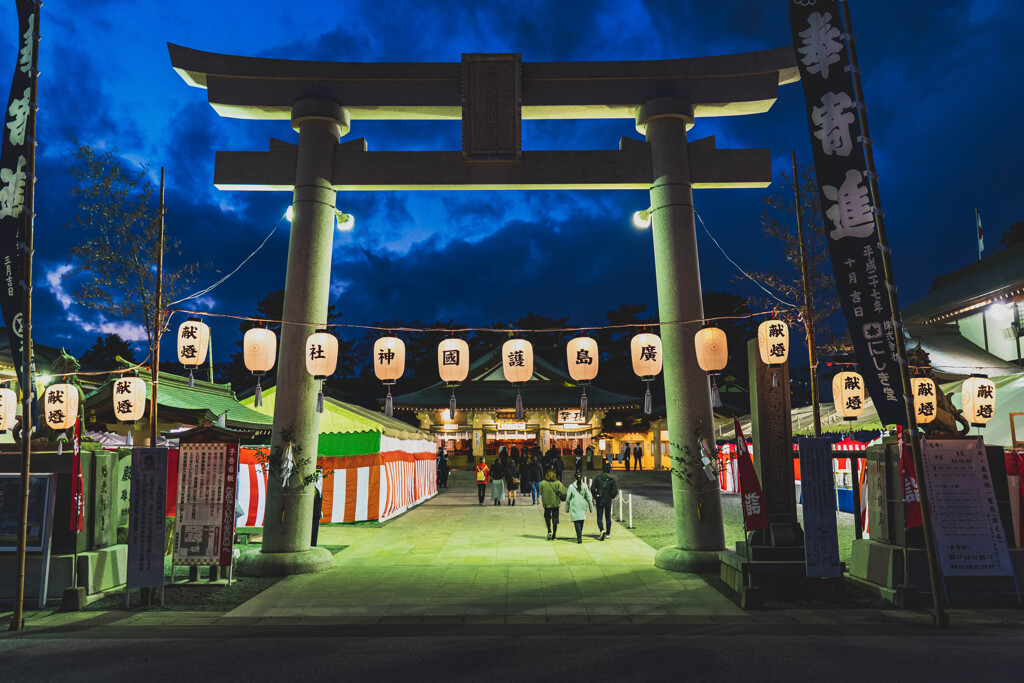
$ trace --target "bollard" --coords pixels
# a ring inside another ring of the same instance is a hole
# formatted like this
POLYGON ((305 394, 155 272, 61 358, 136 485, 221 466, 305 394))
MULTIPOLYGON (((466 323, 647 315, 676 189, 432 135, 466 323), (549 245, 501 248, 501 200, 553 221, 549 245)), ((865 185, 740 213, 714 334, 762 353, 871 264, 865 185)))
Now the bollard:
POLYGON ((621 492, 619 499, 619 508, 618 521, 621 522, 623 521, 623 504, 624 492, 621 492))
POLYGON ((628 528, 633 529, 632 501, 632 496, 630 492, 629 497, 628 505, 629 513, 629 521, 628 528))

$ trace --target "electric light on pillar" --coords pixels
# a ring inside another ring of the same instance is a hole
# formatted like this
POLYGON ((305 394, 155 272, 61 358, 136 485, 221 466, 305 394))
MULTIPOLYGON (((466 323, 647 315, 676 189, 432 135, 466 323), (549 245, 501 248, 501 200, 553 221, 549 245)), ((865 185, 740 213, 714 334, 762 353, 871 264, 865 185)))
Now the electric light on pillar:
POLYGON ((210 328, 198 318, 191 318, 180 324, 178 332, 178 359, 182 365, 190 370, 189 379, 189 388, 194 386, 193 370, 204 363, 208 355, 210 338, 210 328))
POLYGON ((695 337, 695 347, 698 364, 706 372, 712 376, 711 385, 711 399, 713 407, 721 407, 722 403, 717 385, 713 375, 724 369, 728 361, 728 353, 727 340, 724 331, 718 328, 707 326, 698 331, 695 337))
POLYGON ((583 336, 570 340, 567 346, 567 363, 570 375, 573 380, 584 387, 581 398, 580 411, 583 420, 587 420, 588 404, 585 388, 596 376, 598 372, 599 357, 597 343, 595 339, 583 336))
POLYGON ((651 209, 646 209, 644 210, 634 212, 633 217, 633 222, 634 226, 641 229, 645 229, 650 227, 652 223, 652 214, 651 209))
POLYGON ((981 427, 994 417, 994 412, 996 396, 996 389, 993 381, 982 375, 976 375, 965 380, 962 386, 962 403, 964 416, 972 425, 981 427))
POLYGON ((632 337, 630 345, 633 370, 646 384, 644 404, 644 412, 649 415, 652 411, 652 399, 649 384, 662 370, 662 343, 659 335, 643 332, 632 337))
POLYGON ((0 388, 0 434, 14 427, 16 417, 18 401, 16 393, 8 387, 0 388))
POLYGON ((405 343, 397 337, 387 336, 379 338, 375 341, 373 353, 375 376, 388 387, 385 405, 385 415, 390 417, 393 413, 392 398, 390 386, 403 375, 405 363, 405 343))
POLYGON ((530 342, 521 338, 515 338, 507 341, 503 344, 502 350, 503 370, 505 378, 517 388, 517 394, 515 406, 515 420, 521 420, 525 418, 521 394, 518 388, 521 384, 529 380, 533 374, 533 348, 530 342))
POLYGON ((43 394, 43 411, 46 424, 54 430, 61 430, 71 428, 74 424, 79 412, 79 390, 75 385, 67 383, 53 384, 46 388, 43 394))
POLYGON ((833 379, 833 397, 835 410, 845 421, 854 421, 863 412, 865 399, 864 385, 862 376, 855 372, 845 371, 837 374, 833 379))
POLYGON ((305 353, 306 371, 321 382, 317 398, 317 405, 316 409, 318 413, 323 413, 323 381, 335 372, 337 366, 338 350, 338 340, 325 330, 318 330, 307 338, 305 353))
POLYGON ((146 386, 145 381, 138 377, 120 377, 113 382, 112 397, 115 417, 121 422, 133 424, 139 420, 145 412, 146 400, 146 386))
POLYGON ((259 407, 263 405, 260 378, 272 369, 276 361, 277 340, 275 332, 265 328, 257 327, 249 330, 244 334, 243 345, 244 362, 247 369, 257 377, 257 383, 254 398, 254 406, 259 407))
POLYGON ((771 319, 761 323, 758 328, 758 345, 760 357, 763 363, 767 365, 780 365, 785 363, 788 358, 789 337, 788 326, 783 320, 771 319))
POLYGON ((454 415, 456 407, 454 387, 465 380, 468 375, 469 363, 469 350, 468 343, 461 339, 450 338, 442 341, 438 347, 438 366, 440 379, 452 388, 452 394, 450 400, 450 410, 454 415))
POLYGON ((911 386, 914 402, 914 411, 917 424, 926 424, 931 422, 935 419, 937 411, 937 406, 936 387, 934 381, 928 378, 912 378, 911 382, 911 386))

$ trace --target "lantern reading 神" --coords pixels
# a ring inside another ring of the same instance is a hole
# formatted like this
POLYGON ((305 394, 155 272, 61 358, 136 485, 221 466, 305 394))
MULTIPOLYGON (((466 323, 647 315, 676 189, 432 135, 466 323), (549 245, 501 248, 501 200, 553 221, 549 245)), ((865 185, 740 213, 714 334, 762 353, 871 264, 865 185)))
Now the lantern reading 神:
POLYGON ((257 378, 257 383, 254 396, 254 406, 259 407, 263 405, 260 377, 273 368, 276 358, 277 339, 275 333, 268 329, 259 327, 248 330, 244 335, 243 344, 244 362, 246 366, 257 378))
POLYGON ((180 324, 178 332, 178 358, 180 363, 190 370, 189 379, 189 387, 193 387, 193 370, 203 364, 207 357, 209 348, 210 332, 208 325, 196 318, 191 318, 180 324))
POLYGON ((695 334, 695 347, 698 364, 706 373, 713 374, 719 372, 726 366, 728 359, 728 352, 726 336, 723 330, 713 327, 704 327, 695 334))
POLYGON ((138 377, 120 377, 113 382, 112 399, 115 416, 118 420, 132 425, 144 415, 146 403, 146 386, 145 381, 138 377))
POLYGON ((405 343, 397 337, 388 336, 379 338, 375 342, 373 352, 374 369, 376 377, 388 386, 384 412, 386 416, 391 417, 393 412, 391 391, 390 386, 404 374, 405 358, 405 343))
POLYGON ((962 386, 962 403, 964 416, 972 425, 981 427, 994 417, 994 412, 996 396, 996 388, 993 381, 982 375, 976 375, 965 380, 962 386))
POLYGON ((61 430, 71 428, 74 424, 77 418, 79 410, 79 392, 76 386, 68 383, 52 384, 44 390, 43 397, 43 407, 46 424, 54 430, 61 430))
POLYGON ((517 394, 515 406, 515 420, 524 420, 524 414, 521 394, 518 389, 519 385, 529 380, 533 374, 533 347, 529 341, 519 338, 514 338, 505 342, 502 347, 503 372, 507 381, 517 387, 517 394))
POLYGON ((787 361, 788 355, 789 338, 788 325, 782 320, 773 319, 764 321, 759 325, 757 334, 759 351, 762 362, 767 365, 778 365, 783 364, 787 361))
POLYGON ((468 375, 469 361, 469 350, 468 343, 462 339, 450 338, 442 341, 438 347, 438 367, 441 380, 453 388, 450 400, 450 410, 454 415, 456 407, 456 402, 454 389, 455 385, 465 380, 468 375))
POLYGON ((578 337, 569 341, 567 348, 567 363, 570 375, 574 381, 584 386, 583 392, 581 397, 580 412, 583 419, 587 420, 588 402, 585 389, 585 385, 590 383, 597 376, 599 359, 598 348, 596 340, 590 337, 578 337))
POLYGON ((316 409, 318 413, 323 413, 323 393, 322 388, 324 380, 335 372, 337 364, 338 352, 338 339, 321 328, 307 338, 305 356, 307 372, 321 382, 317 398, 317 405, 316 409))
POLYGON ((865 394, 863 379, 861 375, 855 372, 844 371, 837 374, 833 380, 833 397, 835 410, 845 421, 853 421, 861 414, 864 408, 865 394))
POLYGON ((652 411, 652 399, 649 387, 650 381, 662 371, 662 344, 659 336, 651 333, 643 332, 633 337, 630 344, 631 350, 632 364, 634 371, 646 384, 644 404, 644 412, 649 415, 652 411))
POLYGON ((0 434, 13 427, 16 419, 18 399, 16 393, 10 389, 5 387, 0 389, 0 434))
POLYGON ((937 404, 936 387, 934 381, 928 378, 912 378, 911 385, 914 402, 914 411, 917 424, 926 424, 931 422, 935 419, 937 410, 937 404))

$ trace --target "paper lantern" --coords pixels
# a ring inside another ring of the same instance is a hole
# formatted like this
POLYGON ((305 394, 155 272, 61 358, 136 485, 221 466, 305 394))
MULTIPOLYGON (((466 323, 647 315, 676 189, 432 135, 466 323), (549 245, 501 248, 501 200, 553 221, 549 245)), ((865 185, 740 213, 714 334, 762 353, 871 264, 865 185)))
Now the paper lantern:
POLYGON ((113 382, 112 399, 115 416, 119 421, 131 424, 139 420, 145 414, 146 400, 146 386, 145 381, 138 377, 120 377, 113 382))
POLYGON ((704 371, 710 374, 716 373, 725 368, 728 360, 728 353, 726 336, 723 330, 713 327, 704 327, 695 334, 695 347, 698 364, 704 371))
POLYGON ((937 405, 936 386, 933 380, 926 378, 912 378, 911 382, 911 386, 914 402, 914 411, 917 424, 926 424, 931 422, 935 419, 937 411, 937 405))
POLYGON ((379 337, 375 342, 373 352, 374 371, 377 378, 386 384, 392 384, 403 375, 405 364, 405 343, 397 337, 379 337))
POLYGON ((243 340, 243 346, 244 362, 247 369, 255 375, 260 376, 268 372, 273 368, 276 361, 277 341, 276 334, 271 330, 264 328, 253 328, 245 332, 243 340))
POLYGON ((441 380, 449 384, 462 383, 468 375, 469 363, 469 350, 468 343, 461 339, 450 338, 442 341, 438 347, 438 367, 441 380))
POLYGON ((964 416, 972 425, 981 427, 994 417, 996 390, 994 382, 986 377, 982 376, 973 376, 964 381, 962 388, 962 403, 964 416))
POLYGON ((567 362, 569 373, 573 380, 579 383, 588 383, 596 377, 599 363, 597 342, 592 337, 575 337, 567 344, 567 362))
POLYGON ((178 360, 185 368, 197 368, 204 363, 208 355, 210 336, 209 326, 198 319, 193 318, 185 321, 179 326, 178 335, 178 360))
POLYGON ((318 380, 324 380, 335 372, 337 366, 338 352, 338 340, 325 330, 318 330, 307 338, 305 357, 307 371, 318 380))
POLYGON ((75 423, 79 410, 79 392, 77 387, 71 384, 61 383, 51 385, 44 390, 43 397, 43 410, 46 424, 54 430, 61 430, 71 428, 75 423))
POLYGON ((635 335, 630 343, 633 369, 636 375, 647 381, 651 380, 662 371, 662 343, 658 335, 645 332, 635 335))
POLYGON ((520 338, 515 338, 505 342, 502 347, 503 372, 507 381, 514 384, 520 384, 529 380, 533 374, 533 348, 531 342, 520 338))
POLYGON ((763 363, 769 365, 777 365, 784 364, 788 357, 789 337, 788 326, 784 321, 776 319, 763 321, 759 326, 757 335, 760 357, 763 363))
POLYGON ((862 376, 855 372, 843 371, 834 376, 832 389, 835 410, 844 420, 849 421, 855 420, 862 412, 864 408, 865 396, 864 384, 862 376))
POLYGON ((0 388, 0 433, 13 428, 16 418, 18 401, 16 393, 9 388, 0 388))

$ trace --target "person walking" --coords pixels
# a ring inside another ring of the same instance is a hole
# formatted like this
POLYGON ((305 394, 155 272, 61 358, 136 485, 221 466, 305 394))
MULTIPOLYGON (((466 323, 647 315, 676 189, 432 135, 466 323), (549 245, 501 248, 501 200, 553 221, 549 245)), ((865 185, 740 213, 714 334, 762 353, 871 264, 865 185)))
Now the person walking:
POLYGON ((514 506, 516 501, 517 493, 520 483, 520 470, 515 459, 510 459, 505 468, 505 483, 509 506, 514 506))
POLYGON ((517 466, 519 464, 520 452, 517 446, 513 444, 509 452, 512 460, 516 462, 517 466))
POLYGON ((598 528, 600 532, 600 541, 611 535, 611 513, 612 501, 618 496, 618 487, 616 481, 610 474, 611 469, 610 463, 606 462, 602 465, 602 473, 592 481, 591 491, 595 505, 598 528))
POLYGON ((562 483, 558 482, 553 469, 549 469, 539 487, 542 504, 544 511, 544 517, 547 529, 547 540, 554 540, 557 535, 557 529, 559 518, 559 508, 562 501, 566 499, 567 495, 566 489, 562 483))
POLYGON ((562 474, 564 470, 565 464, 563 459, 560 454, 556 452, 554 457, 553 464, 553 469, 559 482, 561 482, 562 474))
POLYGON ((523 480, 529 482, 530 492, 532 499, 532 504, 535 505, 539 494, 539 485, 543 478, 543 473, 542 468, 538 454, 534 454, 533 458, 527 466, 526 470, 523 474, 523 480))
POLYGON ((438 481, 439 487, 447 489, 448 485, 448 480, 450 472, 450 466, 447 453, 442 455, 438 470, 438 481))
POLYGON ((642 470, 642 462, 643 452, 642 445, 639 441, 634 447, 633 452, 634 466, 634 470, 642 470))
POLYGON ((578 545, 582 543, 582 530, 586 517, 586 513, 593 509, 593 499, 590 490, 582 484, 582 473, 576 472, 575 482, 569 486, 565 503, 567 512, 574 523, 578 545))
POLYGON ((487 485, 490 483, 490 472, 489 468, 486 464, 482 456, 475 468, 475 480, 477 485, 479 504, 483 505, 487 485))
POLYGON ((595 453, 592 443, 588 445, 585 451, 585 457, 587 470, 589 471, 593 470, 593 461, 595 453))
POLYGON ((525 445, 520 453, 520 479, 519 492, 523 498, 531 494, 532 486, 532 477, 530 472, 532 464, 530 456, 530 451, 525 445))
POLYGON ((504 496, 505 474, 505 468, 500 455, 495 460, 491 468, 490 476, 491 486, 491 496, 493 505, 500 505, 504 496))
POLYGON ((624 462, 625 470, 629 471, 630 469, 631 449, 629 443, 624 443, 622 451, 622 458, 624 462))
POLYGON ((583 462, 584 452, 582 447, 578 442, 573 451, 574 459, 574 464, 576 472, 581 472, 583 467, 583 462))

